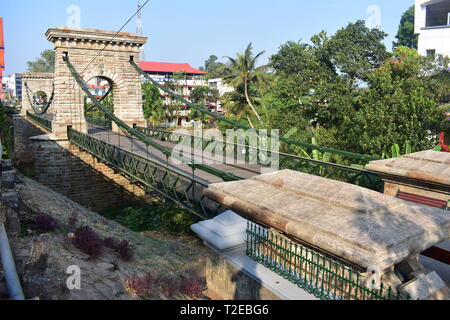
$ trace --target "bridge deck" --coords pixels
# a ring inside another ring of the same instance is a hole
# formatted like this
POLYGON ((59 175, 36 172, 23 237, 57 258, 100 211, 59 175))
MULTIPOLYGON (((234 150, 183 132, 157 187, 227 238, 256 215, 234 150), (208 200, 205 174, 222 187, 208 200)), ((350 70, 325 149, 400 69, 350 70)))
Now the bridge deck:
MULTIPOLYGON (((186 164, 182 164, 176 163, 171 159, 167 162, 166 156, 160 151, 152 147, 148 147, 142 142, 129 136, 120 135, 109 130, 95 126, 89 125, 89 135, 103 141, 140 156, 151 160, 187 176, 192 177, 192 169, 186 164)), ((204 157, 205 164, 222 171, 235 174, 235 175, 246 179, 261 174, 262 166, 249 164, 235 164, 234 159, 226 158, 226 164, 217 163, 211 164, 205 162, 209 160, 212 161, 211 157, 204 157)), ((223 182, 221 178, 197 169, 195 172, 195 180, 207 185, 214 183, 223 182)), ((151 139, 161 145, 172 148, 177 144, 167 141, 163 142, 155 139, 151 139)), ((194 149, 190 156, 201 158, 203 153, 200 149, 194 149)))

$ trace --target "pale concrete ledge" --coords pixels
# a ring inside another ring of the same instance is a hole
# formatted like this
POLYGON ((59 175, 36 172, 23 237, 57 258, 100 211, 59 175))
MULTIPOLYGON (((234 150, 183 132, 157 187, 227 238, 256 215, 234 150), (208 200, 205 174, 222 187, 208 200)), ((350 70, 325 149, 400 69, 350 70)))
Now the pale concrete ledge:
POLYGON ((446 211, 435 208, 417 205, 367 189, 353 185, 289 170, 284 170, 276 173, 263 175, 242 181, 212 184, 204 192, 205 196, 248 218, 269 226, 309 243, 365 269, 376 267, 380 270, 386 270, 392 266, 422 252, 438 243, 450 238, 450 217, 446 211))
POLYGON ((368 164, 365 169, 383 174, 415 179, 427 182, 432 182, 442 184, 447 186, 450 191, 450 153, 431 151, 422 151, 397 158, 384 160, 374 161, 368 164))
POLYGON ((205 243, 211 250, 211 254, 207 260, 206 275, 208 287, 227 300, 317 300, 314 296, 253 260, 246 255, 247 227, 249 221, 243 218, 232 211, 228 211, 210 220, 202 221, 190 227, 205 243))

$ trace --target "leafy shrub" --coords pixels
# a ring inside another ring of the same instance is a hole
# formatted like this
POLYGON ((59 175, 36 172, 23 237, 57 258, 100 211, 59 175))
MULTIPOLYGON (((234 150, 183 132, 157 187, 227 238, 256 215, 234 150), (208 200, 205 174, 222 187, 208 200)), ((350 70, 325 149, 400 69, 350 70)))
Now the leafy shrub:
POLYGON ((183 294, 188 296, 191 298, 196 298, 201 297, 204 290, 203 286, 201 284, 198 280, 194 279, 185 279, 181 284, 180 289, 183 294))
POLYGON ((122 240, 115 249, 120 259, 124 260, 125 261, 131 261, 133 258, 134 254, 134 250, 126 240, 122 240))
POLYGON ((149 298, 152 296, 153 292, 152 287, 150 286, 148 281, 146 277, 134 277, 125 281, 125 290, 130 294, 138 297, 145 298, 149 298))
POLYGON ((38 229, 43 232, 49 232, 54 231, 57 226, 57 221, 52 217, 48 215, 39 215, 41 216, 37 216, 34 220, 34 222, 37 228, 38 229))
POLYGON ((123 209, 116 209, 104 211, 101 214, 108 218, 112 219, 126 226, 132 230, 138 232, 149 231, 164 231, 176 234, 184 232, 189 232, 191 225, 195 222, 187 211, 174 206, 164 206, 156 203, 150 206, 140 207, 130 207, 123 209))
POLYGON ((174 297, 180 290, 180 286, 178 282, 174 279, 166 277, 161 277, 156 280, 156 282, 159 286, 161 288, 161 292, 167 297, 174 297))
POLYGON ((130 246, 129 242, 125 240, 120 241, 117 239, 112 237, 110 238, 105 238, 103 242, 105 247, 109 248, 113 250, 118 254, 119 258, 125 261, 130 261, 133 259, 134 255, 134 251, 132 247, 130 246))
POLYGON ((102 240, 92 229, 87 226, 82 226, 76 230, 75 235, 73 242, 74 246, 83 252, 89 255, 90 259, 96 259, 101 255, 102 251, 102 247, 104 242, 102 240))
POLYGON ((111 237, 104 239, 104 246, 106 247, 114 250, 118 245, 120 241, 118 239, 111 237))
POLYGON ((182 294, 194 298, 198 298, 202 296, 204 289, 199 280, 191 278, 185 279, 183 281, 165 276, 159 276, 149 271, 148 273, 140 277, 132 277, 124 282, 124 287, 127 292, 133 295, 143 298, 150 298, 160 292, 167 297, 171 297, 172 298, 178 294, 182 294))

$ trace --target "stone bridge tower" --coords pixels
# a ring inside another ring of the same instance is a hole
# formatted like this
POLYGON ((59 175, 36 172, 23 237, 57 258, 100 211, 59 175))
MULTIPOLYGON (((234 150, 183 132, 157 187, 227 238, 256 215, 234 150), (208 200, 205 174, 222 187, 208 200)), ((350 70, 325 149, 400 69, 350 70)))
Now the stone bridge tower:
MULTIPOLYGON (((49 100, 51 96, 54 88, 54 73, 39 73, 29 72, 22 74, 22 79, 23 87, 21 115, 24 116, 26 115, 26 111, 31 111, 32 107, 30 103, 33 99, 33 95, 40 91, 44 92, 49 100)), ((54 104, 52 103, 48 111, 49 114, 54 114, 55 112, 53 106, 54 104)))
MULTIPOLYGON (((134 69, 129 62, 131 56, 138 64, 140 49, 146 42, 147 38, 129 33, 120 33, 91 29, 75 29, 63 27, 50 28, 46 33, 47 39, 54 44, 55 56, 55 73, 54 78, 55 88, 53 130, 56 138, 61 139, 67 138, 67 127, 71 126, 76 129, 86 133, 87 127, 84 115, 84 93, 75 81, 63 59, 66 53, 76 70, 86 82, 95 77, 101 77, 109 81, 113 89, 114 114, 130 126, 145 124, 142 105, 141 79, 139 74, 134 69), (95 57, 95 61, 89 64, 95 57), (101 51, 107 45, 105 49, 101 51)), ((113 127, 113 131, 118 131, 117 127, 113 127)))

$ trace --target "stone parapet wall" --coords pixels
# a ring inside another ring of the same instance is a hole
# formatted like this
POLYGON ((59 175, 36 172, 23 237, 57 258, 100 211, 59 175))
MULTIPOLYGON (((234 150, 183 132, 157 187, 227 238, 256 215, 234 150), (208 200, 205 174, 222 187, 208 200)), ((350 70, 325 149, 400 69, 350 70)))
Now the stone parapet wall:
POLYGON ((81 151, 67 140, 53 140, 46 135, 31 138, 30 146, 34 159, 34 169, 35 179, 42 184, 74 201, 95 211, 100 211, 105 209, 122 207, 128 205, 138 203, 151 203, 155 198, 149 195, 139 186, 131 184, 128 179, 117 173, 106 165, 99 162, 93 157, 87 153, 81 151))
POLYGON ((27 120, 26 117, 16 115, 13 119, 14 133, 14 151, 13 158, 17 160, 18 164, 29 163, 33 162, 33 158, 32 154, 30 150, 30 143, 29 138, 35 136, 47 133, 44 130, 33 123, 27 120))

